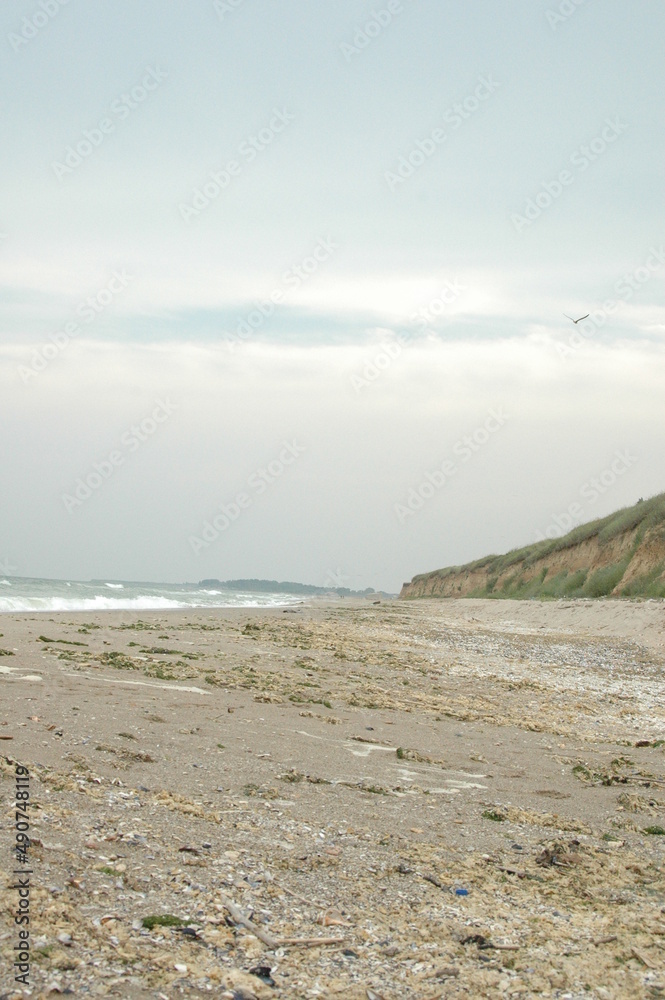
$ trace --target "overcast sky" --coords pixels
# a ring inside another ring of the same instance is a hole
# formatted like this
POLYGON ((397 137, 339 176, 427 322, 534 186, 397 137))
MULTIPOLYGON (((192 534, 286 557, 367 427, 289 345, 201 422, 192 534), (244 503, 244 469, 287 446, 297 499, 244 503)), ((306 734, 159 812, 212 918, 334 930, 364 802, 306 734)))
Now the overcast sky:
POLYGON ((0 202, 0 411, 1 427, 0 571, 28 576, 160 580, 259 577, 395 590, 414 574, 528 543, 665 489, 664 202, 665 11, 661 0, 334 0, 142 0, 4 0, 0 8, 3 180, 0 202))

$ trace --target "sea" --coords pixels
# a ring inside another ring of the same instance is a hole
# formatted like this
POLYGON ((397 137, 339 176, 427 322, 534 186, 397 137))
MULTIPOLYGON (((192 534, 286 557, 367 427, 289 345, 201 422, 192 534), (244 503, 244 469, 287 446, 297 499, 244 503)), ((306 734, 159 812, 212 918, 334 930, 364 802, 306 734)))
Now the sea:
POLYGON ((263 592, 247 592, 222 589, 204 588, 197 584, 143 583, 128 581, 72 581, 0 576, 0 613, 8 612, 135 610, 160 610, 194 608, 237 607, 270 607, 296 604, 303 600, 301 595, 263 592))

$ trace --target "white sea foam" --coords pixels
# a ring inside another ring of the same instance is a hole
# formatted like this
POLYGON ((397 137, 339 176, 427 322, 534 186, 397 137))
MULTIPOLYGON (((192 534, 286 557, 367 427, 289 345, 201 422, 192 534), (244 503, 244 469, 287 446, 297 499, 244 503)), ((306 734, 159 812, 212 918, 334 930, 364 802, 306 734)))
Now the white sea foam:
POLYGON ((91 597, 83 597, 69 598, 57 596, 34 596, 0 597, 0 613, 23 612, 58 612, 120 610, 160 610, 213 607, 274 607, 294 603, 290 598, 277 595, 262 595, 258 600, 256 594, 252 596, 230 593, 224 601, 203 601, 194 593, 182 594, 185 599, 176 599, 155 595, 144 594, 134 597, 114 597, 98 594, 91 597))
POLYGON ((0 612, 65 612, 88 611, 96 612, 125 610, 132 611, 152 610, 161 611, 195 608, 238 607, 275 607, 297 603, 300 599, 292 595, 273 593, 256 593, 202 588, 195 585, 184 584, 87 581, 63 581, 32 578, 14 578, 6 582, 8 589, 0 591, 0 612))
POLYGON ((4 579, 2 580, 0 580, 0 585, 5 586, 12 586, 12 585, 9 580, 4 579))
POLYGON ((70 599, 57 597, 31 598, 0 598, 0 611, 60 611, 115 610, 131 609, 135 610, 181 608, 190 607, 189 603, 182 602, 154 596, 141 596, 134 598, 113 598, 100 595, 96 595, 91 598, 70 599))

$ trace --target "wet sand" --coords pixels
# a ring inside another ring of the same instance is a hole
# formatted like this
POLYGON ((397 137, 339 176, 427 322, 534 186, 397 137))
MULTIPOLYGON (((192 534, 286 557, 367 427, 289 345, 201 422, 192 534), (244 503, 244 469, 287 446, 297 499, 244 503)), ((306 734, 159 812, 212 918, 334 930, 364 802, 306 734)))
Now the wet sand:
POLYGON ((665 996, 664 836, 644 831, 665 826, 665 603, 608 601, 530 602, 453 600, 314 603, 290 608, 1 615, 0 655, 3 873, 0 992, 12 997, 17 892, 11 888, 16 760, 31 771, 31 996, 50 996, 70 988, 78 996, 151 997, 341 997, 392 1000, 483 996, 634 998, 665 996), (143 926, 147 917, 179 917, 181 926, 143 926))

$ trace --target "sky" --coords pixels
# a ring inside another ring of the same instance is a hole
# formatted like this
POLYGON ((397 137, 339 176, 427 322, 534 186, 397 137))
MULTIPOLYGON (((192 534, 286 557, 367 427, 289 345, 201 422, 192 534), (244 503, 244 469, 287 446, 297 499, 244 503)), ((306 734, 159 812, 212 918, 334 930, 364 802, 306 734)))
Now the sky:
POLYGON ((0 575, 174 581, 255 577, 395 592, 413 575, 550 537, 665 489, 665 414, 664 11, 661 0, 374 0, 204 0, 200 2, 5 0, 0 8, 3 180, 0 198, 0 575))

